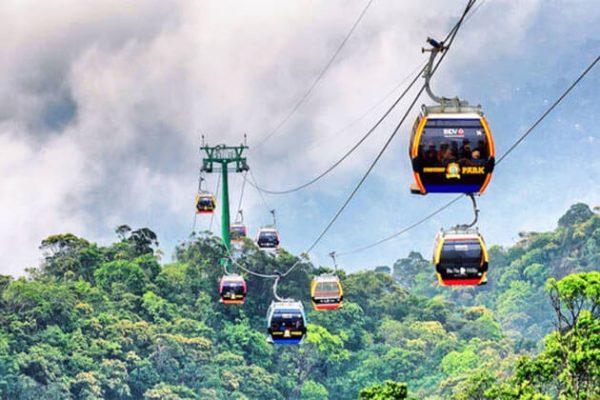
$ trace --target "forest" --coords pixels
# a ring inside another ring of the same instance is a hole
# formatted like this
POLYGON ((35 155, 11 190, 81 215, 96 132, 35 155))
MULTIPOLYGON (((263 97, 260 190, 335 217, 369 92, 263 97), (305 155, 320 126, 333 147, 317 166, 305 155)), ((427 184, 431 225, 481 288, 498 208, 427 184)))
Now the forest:
MULTIPOLYGON (((600 399, 600 214, 583 203, 573 205, 558 221, 556 229, 550 232, 520 232, 518 242, 509 247, 491 246, 488 285, 479 287, 451 288, 438 286, 428 256, 408 251, 390 267, 340 274, 345 293, 344 307, 335 311, 310 311, 308 288, 312 277, 333 267, 315 265, 307 259, 280 283, 279 292, 303 301, 308 312, 308 336, 300 346, 274 346, 266 342, 266 311, 272 299, 272 281, 247 276, 249 296, 244 306, 223 305, 218 302, 217 286, 223 271, 219 263, 224 254, 219 238, 206 233, 194 235, 174 249, 173 262, 162 263, 157 235, 148 228, 117 227, 115 242, 105 247, 69 233, 53 235, 41 241, 42 262, 21 278, 0 275, 0 399, 428 399, 480 400, 495 399, 600 399)), ((247 241, 238 261, 254 271, 269 273, 285 270, 299 259, 282 249, 269 255, 247 241)))

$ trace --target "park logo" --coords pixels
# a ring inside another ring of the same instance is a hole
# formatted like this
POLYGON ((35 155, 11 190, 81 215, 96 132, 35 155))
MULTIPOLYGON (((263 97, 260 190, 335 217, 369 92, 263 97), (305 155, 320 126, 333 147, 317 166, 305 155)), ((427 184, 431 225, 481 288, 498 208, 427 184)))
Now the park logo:
POLYGON ((449 179, 460 179, 460 165, 457 163, 449 163, 446 169, 446 178, 449 179))

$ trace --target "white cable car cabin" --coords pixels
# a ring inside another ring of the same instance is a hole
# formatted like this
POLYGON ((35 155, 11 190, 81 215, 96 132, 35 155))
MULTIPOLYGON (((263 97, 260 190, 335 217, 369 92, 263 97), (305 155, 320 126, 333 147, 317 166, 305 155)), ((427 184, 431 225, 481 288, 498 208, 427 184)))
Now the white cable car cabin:
POLYGON ((270 306, 267 313, 268 342, 275 344, 300 344, 305 336, 307 331, 307 322, 304 308, 301 302, 293 300, 286 300, 284 301, 273 301, 270 306))
POLYGON ((256 242, 259 248, 264 249, 277 249, 280 244, 280 238, 278 230, 274 227, 263 227, 259 229, 257 235, 256 242))

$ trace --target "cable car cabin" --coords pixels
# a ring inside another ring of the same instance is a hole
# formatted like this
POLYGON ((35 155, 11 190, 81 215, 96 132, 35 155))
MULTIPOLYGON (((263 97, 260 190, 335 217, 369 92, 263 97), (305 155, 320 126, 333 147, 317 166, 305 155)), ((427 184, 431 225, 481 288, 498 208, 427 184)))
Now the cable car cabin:
POLYGON ((488 255, 486 247, 482 237, 476 229, 469 229, 467 230, 453 230, 446 232, 442 231, 437 235, 434 246, 433 262, 435 266, 437 276, 441 285, 478 285, 487 283, 486 276, 488 269, 488 255))
POLYGON ((263 249, 268 248, 274 249, 278 248, 280 243, 280 239, 279 234, 276 228, 270 228, 260 228, 258 232, 256 242, 259 248, 263 249))
POLYGON ((239 275, 226 275, 221 278, 219 289, 220 302, 224 304, 243 304, 246 298, 247 294, 247 286, 245 281, 243 277, 239 275))
POLYGON ((230 228, 230 238, 232 242, 240 242, 244 238, 247 236, 247 230, 245 225, 241 224, 232 224, 230 228))
POLYGON ((216 207, 216 200, 215 196, 209 193, 199 193, 196 198, 196 213, 201 214, 208 214, 213 213, 216 207))
POLYGON ((492 135, 487 122, 480 108, 467 106, 458 107, 448 107, 435 106, 423 108, 420 116, 416 119, 411 135, 409 152, 412 163, 416 186, 412 191, 419 194, 436 193, 483 193, 490 181, 495 163, 495 153, 492 135))
POLYGON ((306 317, 303 305, 298 301, 289 300, 280 302, 273 301, 270 306, 267 313, 268 327, 268 332, 269 336, 267 340, 271 343, 278 344, 300 344, 306 334, 306 317))
POLYGON ((334 310, 339 308, 342 306, 343 296, 343 289, 338 277, 333 275, 323 275, 313 278, 311 285, 311 299, 313 306, 316 310, 334 310))

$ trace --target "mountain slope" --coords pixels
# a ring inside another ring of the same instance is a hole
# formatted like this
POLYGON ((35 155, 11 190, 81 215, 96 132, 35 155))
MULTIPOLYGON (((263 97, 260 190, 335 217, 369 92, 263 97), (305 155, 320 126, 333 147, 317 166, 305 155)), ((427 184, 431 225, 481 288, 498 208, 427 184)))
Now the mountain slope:
MULTIPOLYGON (((556 232, 523 234, 521 242, 509 249, 493 248, 489 287, 452 290, 436 287, 431 266, 416 253, 394 264, 395 278, 387 273, 367 271, 341 275, 346 297, 344 308, 334 312, 308 311, 309 335, 301 346, 272 346, 266 343, 265 313, 272 298, 272 281, 248 276, 249 300, 241 307, 219 304, 216 286, 223 271, 218 261, 224 254, 217 238, 203 234, 177 246, 174 263, 161 265, 157 257, 158 239, 148 228, 133 230, 126 226, 117 228, 118 240, 106 248, 70 234, 53 235, 42 242, 43 263, 25 279, 0 276, 0 399, 205 399, 274 399, 355 399, 363 388, 370 387, 365 396, 383 389, 405 394, 404 385, 379 385, 385 380, 404 382, 416 398, 445 399, 463 394, 462 388, 477 391, 512 391, 511 371, 535 365, 545 353, 515 363, 528 351, 540 350, 529 341, 552 330, 553 312, 545 287, 546 277, 560 278, 571 272, 597 270, 600 232, 599 217, 583 205, 575 205, 560 221, 556 232)), ((286 270, 299 259, 282 250, 271 256, 246 243, 239 260, 252 270, 267 273, 286 270)), ((304 261, 278 285, 280 294, 301 300, 308 306, 308 288, 311 277, 326 270, 304 261)), ((539 372, 541 386, 554 382, 555 376, 539 372)), ((552 351, 551 340, 543 352, 552 351)), ((587 343, 587 335, 576 343, 587 343)))

